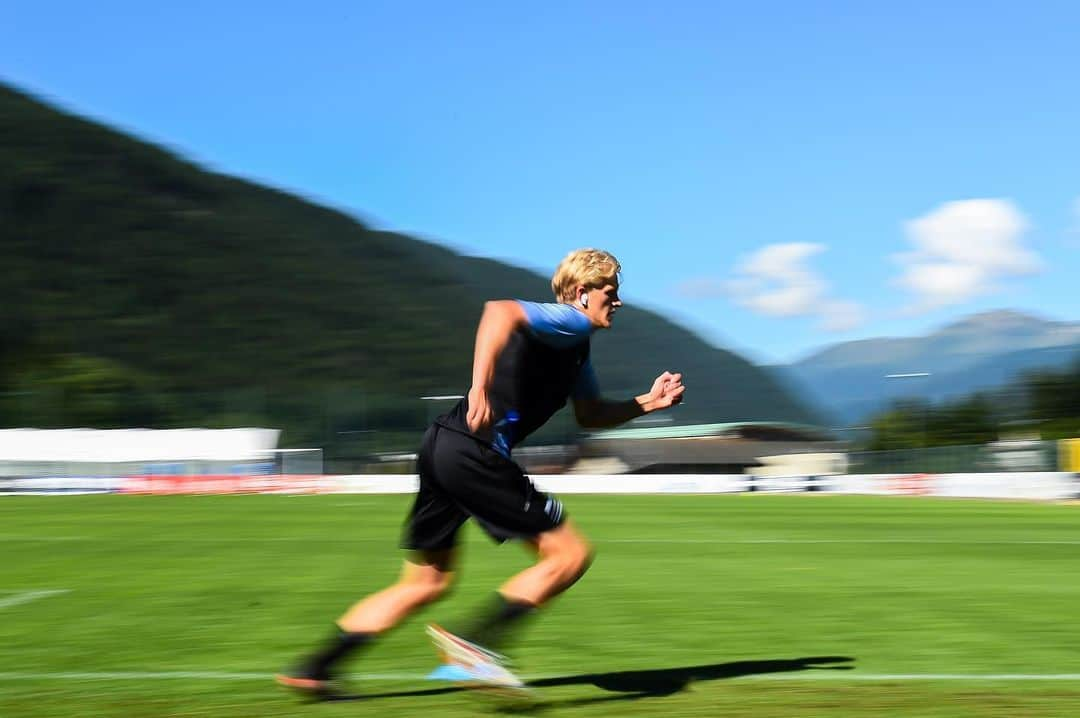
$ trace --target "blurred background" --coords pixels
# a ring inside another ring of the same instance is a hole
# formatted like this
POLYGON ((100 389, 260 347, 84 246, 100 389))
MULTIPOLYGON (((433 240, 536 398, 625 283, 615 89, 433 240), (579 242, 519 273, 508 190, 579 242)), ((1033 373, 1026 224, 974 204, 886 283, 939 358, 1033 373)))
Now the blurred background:
POLYGON ((891 9, 834 3, 759 9, 711 4, 666 10, 601 3, 554 9, 326 4, 297 13, 242 3, 154 10, 123 2, 65 9, 16 2, 0 32, 0 430, 2 476, 182 473, 408 473, 423 428, 468 390, 473 335, 484 299, 549 300, 548 275, 565 252, 580 246, 604 246, 623 260, 625 309, 592 346, 603 392, 612 398, 640 394, 663 369, 682 371, 689 391, 684 405, 610 432, 583 433, 565 411, 517 451, 531 473, 739 473, 783 465, 800 474, 1080 471, 1071 439, 1080 436, 1080 325, 1073 279, 1080 268, 1080 190, 1073 81, 1075 8, 913 4, 891 9), (168 430, 269 429, 267 443, 203 456, 185 448, 90 458, 84 430, 30 442, 26 429, 168 430))

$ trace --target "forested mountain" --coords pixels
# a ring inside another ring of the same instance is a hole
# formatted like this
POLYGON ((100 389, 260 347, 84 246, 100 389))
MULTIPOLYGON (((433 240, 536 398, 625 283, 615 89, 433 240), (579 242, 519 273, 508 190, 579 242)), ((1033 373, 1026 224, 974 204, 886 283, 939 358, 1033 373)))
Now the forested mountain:
MULTIPOLYGON (((467 391, 475 326, 485 298, 514 297, 545 300, 551 296, 546 277, 489 260, 462 256, 446 248, 397 233, 379 231, 350 216, 253 183, 205 171, 167 151, 51 107, 0 84, 0 266, 4 282, 0 318, 0 426, 206 426, 261 425, 286 428, 285 443, 331 445, 356 439, 371 449, 408 445, 437 406, 418 397, 467 391)), ((769 374, 647 311, 628 307, 619 313, 617 328, 596 338, 593 351, 603 390, 616 394, 643 392, 661 369, 683 370, 690 393, 686 403, 671 414, 679 422, 761 419, 814 423, 814 413, 780 387, 769 374)))

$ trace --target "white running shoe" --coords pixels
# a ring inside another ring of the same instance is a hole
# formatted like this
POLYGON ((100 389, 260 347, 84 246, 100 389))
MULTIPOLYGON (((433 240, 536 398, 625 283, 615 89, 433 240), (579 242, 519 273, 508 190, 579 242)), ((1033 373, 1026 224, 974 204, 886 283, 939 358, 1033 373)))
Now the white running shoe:
MULTIPOLYGON (((526 688, 525 683, 504 666, 508 661, 506 657, 470 642, 434 624, 428 624, 426 631, 446 664, 453 667, 454 671, 443 671, 444 676, 448 677, 452 675, 465 679, 465 682, 474 682, 484 685, 521 689, 526 688)), ((432 678, 441 677, 433 674, 432 678)))

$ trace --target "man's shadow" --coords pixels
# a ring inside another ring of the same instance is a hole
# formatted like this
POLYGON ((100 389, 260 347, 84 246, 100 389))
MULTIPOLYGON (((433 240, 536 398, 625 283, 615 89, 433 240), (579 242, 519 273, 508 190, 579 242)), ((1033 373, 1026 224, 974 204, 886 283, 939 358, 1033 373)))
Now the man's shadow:
MULTIPOLYGON (((547 702, 540 699, 525 701, 521 711, 527 711, 593 703, 667 696, 683 691, 694 681, 720 680, 754 675, 812 670, 851 670, 853 658, 841 656, 820 656, 803 658, 742 661, 683 667, 584 674, 537 679, 528 682, 529 688, 541 688, 578 685, 592 685, 610 693, 620 694, 558 702, 547 702)), ((329 700, 345 701, 440 695, 470 690, 466 687, 454 685, 421 690, 333 696, 329 700)))

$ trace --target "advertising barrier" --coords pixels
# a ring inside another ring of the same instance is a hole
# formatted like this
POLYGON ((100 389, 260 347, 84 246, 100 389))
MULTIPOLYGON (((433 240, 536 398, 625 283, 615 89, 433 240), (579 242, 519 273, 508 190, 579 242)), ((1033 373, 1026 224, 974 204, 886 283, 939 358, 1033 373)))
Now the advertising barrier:
MULTIPOLYGON (((1080 499, 1080 475, 1066 472, 942 474, 884 474, 817 476, 778 476, 673 474, 655 475, 618 474, 604 475, 534 475, 532 479, 539 489, 558 494, 721 494, 744 493, 816 493, 1036 500, 1080 499)), ((91 477, 0 478, 0 494, 91 494, 114 493, 151 495, 294 494, 411 494, 417 490, 418 476, 405 474, 339 475, 300 475, 278 474, 237 475, 158 475, 105 478, 91 477)))
POLYGON ((535 485, 541 490, 553 493, 612 494, 643 494, 664 493, 687 494, 710 493, 738 493, 748 490, 750 477, 741 474, 733 475, 694 475, 690 474, 652 475, 621 474, 601 475, 569 474, 565 475, 535 475, 531 477, 535 485))
POLYGON ((1076 473, 1080 473, 1080 438, 1074 438, 1059 441, 1059 468, 1065 471, 1076 473))
POLYGON ((1078 497, 1078 481, 1076 475, 1056 472, 1021 473, 996 474, 951 474, 938 476, 933 496, 970 498, 1052 500, 1078 497))
POLYGON ((105 494, 117 492, 123 479, 118 478, 78 477, 16 478, 0 478, 0 495, 7 494, 38 495, 105 494))
POLYGON ((820 479, 825 492, 836 493, 880 495, 907 495, 912 496, 933 495, 935 476, 928 474, 867 474, 865 475, 843 475, 824 477, 820 479))
POLYGON ((213 475, 184 475, 152 474, 124 478, 119 482, 118 493, 163 495, 176 494, 230 494, 253 493, 329 493, 336 489, 338 477, 317 475, 284 475, 266 474, 244 475, 233 474, 213 475))

